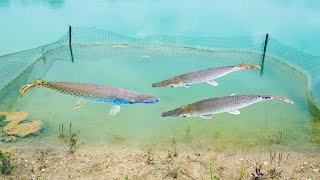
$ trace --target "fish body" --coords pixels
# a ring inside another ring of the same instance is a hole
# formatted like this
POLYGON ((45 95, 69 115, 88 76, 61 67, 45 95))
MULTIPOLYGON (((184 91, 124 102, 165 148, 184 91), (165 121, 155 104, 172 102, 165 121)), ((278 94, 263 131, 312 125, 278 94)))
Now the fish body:
POLYGON ((206 99, 190 104, 177 108, 173 110, 162 113, 162 117, 167 117, 165 118, 174 117, 192 117, 199 116, 203 118, 210 119, 212 114, 223 113, 225 112, 236 115, 240 114, 239 109, 246 107, 255 103, 273 99, 291 104, 293 104, 292 100, 276 96, 270 95, 229 95, 231 96, 218 97, 216 98, 206 99))
MULTIPOLYGON (((48 82, 41 80, 37 80, 33 83, 27 84, 21 87, 19 92, 22 97, 28 89, 36 87, 42 87, 54 90, 64 94, 70 95, 83 100, 99 103, 111 103, 117 106, 124 104, 139 104, 137 103, 150 104, 155 103, 159 101, 159 98, 152 96, 140 94, 134 91, 127 90, 120 88, 105 85, 84 83, 64 82, 48 82)), ((120 110, 119 106, 115 108, 119 108, 119 112, 120 110)))
POLYGON ((260 68, 260 66, 254 65, 241 64, 234 66, 230 66, 211 68, 180 75, 168 79, 157 83, 155 83, 151 86, 156 87, 188 87, 193 84, 196 84, 205 82, 209 84, 214 86, 218 86, 218 83, 214 81, 213 80, 221 77, 233 72, 240 70, 244 70, 255 69, 260 68))

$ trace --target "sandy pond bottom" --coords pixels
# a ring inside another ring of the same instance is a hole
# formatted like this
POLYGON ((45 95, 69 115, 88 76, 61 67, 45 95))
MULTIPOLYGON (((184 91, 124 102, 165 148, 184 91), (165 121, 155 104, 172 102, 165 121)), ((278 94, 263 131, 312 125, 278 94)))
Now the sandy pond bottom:
POLYGON ((5 148, 5 150, 13 153, 12 164, 14 167, 13 174, 6 176, 0 175, 0 179, 125 179, 125 177, 132 179, 200 179, 210 179, 210 161, 212 162, 213 174, 217 179, 254 179, 258 177, 261 179, 320 179, 320 154, 308 154, 304 153, 276 151, 271 148, 267 151, 254 151, 246 149, 237 152, 231 151, 221 151, 208 148, 208 149, 197 150, 182 146, 178 146, 178 154, 175 158, 172 148, 165 150, 154 148, 133 149, 119 146, 117 148, 113 147, 98 148, 79 148, 73 153, 69 153, 68 148, 43 146, 38 148, 29 148, 27 144, 22 143, 16 148, 5 148), (256 168, 261 168, 259 175, 257 175, 256 168))

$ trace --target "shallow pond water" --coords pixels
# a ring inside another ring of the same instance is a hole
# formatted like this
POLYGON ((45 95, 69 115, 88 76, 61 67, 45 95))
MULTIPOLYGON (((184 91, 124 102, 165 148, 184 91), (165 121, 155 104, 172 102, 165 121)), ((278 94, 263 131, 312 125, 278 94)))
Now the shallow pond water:
POLYGON ((80 129, 79 140, 89 146, 113 145, 120 144, 132 147, 169 145, 173 137, 179 142, 195 148, 211 147, 237 149, 244 147, 254 148, 265 147, 272 145, 280 148, 303 151, 315 149, 316 141, 312 141, 313 135, 318 133, 319 129, 313 128, 314 124, 309 113, 306 94, 306 81, 304 75, 272 58, 267 57, 264 72, 260 77, 260 70, 242 71, 235 72, 218 79, 219 86, 214 87, 205 83, 193 85, 189 88, 152 88, 153 83, 181 74, 211 67, 215 67, 240 64, 240 63, 259 64, 261 55, 247 54, 236 52, 211 52, 194 49, 185 50, 176 47, 140 46, 125 46, 98 45, 86 46, 73 44, 75 63, 71 63, 67 51, 67 47, 54 50, 45 56, 45 61, 54 63, 43 79, 49 81, 85 82, 89 83, 106 84, 160 97, 160 102, 156 104, 146 104, 122 105, 120 113, 114 117, 109 116, 108 113, 112 105, 87 102, 79 110, 73 110, 74 105, 79 99, 47 89, 39 88, 29 90, 24 97, 20 98, 13 109, 29 112, 30 118, 44 120, 45 128, 40 136, 33 137, 28 141, 37 142, 57 143, 58 129, 60 123, 67 127, 71 121, 74 129, 80 129), (225 113, 214 115, 209 121, 198 117, 188 118, 164 119, 159 115, 163 112, 187 104, 207 98, 230 95, 230 94, 269 94, 291 98, 296 103, 292 105, 275 101, 268 101, 255 104, 240 110, 241 114, 237 116, 225 113))

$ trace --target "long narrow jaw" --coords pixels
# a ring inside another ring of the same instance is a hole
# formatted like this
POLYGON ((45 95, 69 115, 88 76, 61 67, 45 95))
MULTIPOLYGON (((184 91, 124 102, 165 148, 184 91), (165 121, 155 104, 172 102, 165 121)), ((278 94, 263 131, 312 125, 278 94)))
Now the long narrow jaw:
POLYGON ((175 76, 177 77, 173 77, 166 80, 162 81, 152 84, 152 87, 178 87, 182 86, 183 83, 182 82, 179 76, 175 76))
POLYGON ((157 97, 150 96, 141 101, 141 103, 150 104, 156 103, 160 101, 161 100, 157 97))
POLYGON ((186 113, 184 107, 184 106, 177 108, 173 110, 167 111, 162 113, 161 116, 164 118, 172 118, 185 117, 189 117, 186 113))
POLYGON ((28 83, 30 84, 26 84, 22 86, 19 90, 19 93, 21 97, 23 97, 26 91, 37 86, 37 85, 33 83, 28 83))
POLYGON ((173 84, 172 86, 169 80, 165 80, 163 81, 162 81, 152 84, 152 87, 173 87, 173 84))
POLYGON ((32 88, 45 85, 46 83, 45 81, 41 80, 37 80, 33 83, 29 83, 24 85, 19 89, 19 93, 21 97, 23 97, 26 91, 32 88))

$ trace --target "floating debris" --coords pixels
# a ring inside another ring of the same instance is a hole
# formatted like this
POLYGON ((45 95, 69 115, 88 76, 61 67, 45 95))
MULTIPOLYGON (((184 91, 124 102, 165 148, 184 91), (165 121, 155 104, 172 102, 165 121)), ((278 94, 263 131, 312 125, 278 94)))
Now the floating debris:
POLYGON ((5 117, 4 121, 9 123, 7 125, 2 128, 3 132, 8 135, 10 135, 5 141, 10 140, 10 136, 17 136, 22 138, 27 136, 31 134, 35 134, 35 133, 39 132, 43 125, 43 122, 40 120, 32 120, 28 119, 28 114, 25 112, 0 112, 0 116, 5 116, 5 117))

